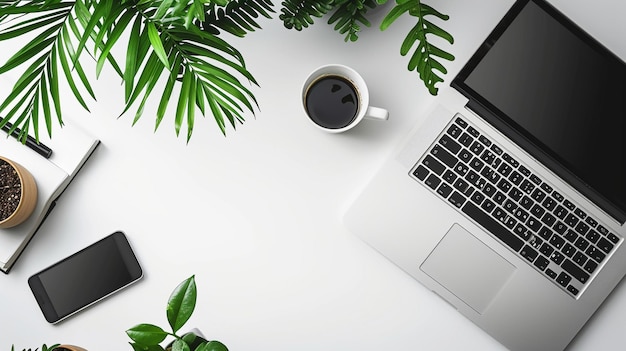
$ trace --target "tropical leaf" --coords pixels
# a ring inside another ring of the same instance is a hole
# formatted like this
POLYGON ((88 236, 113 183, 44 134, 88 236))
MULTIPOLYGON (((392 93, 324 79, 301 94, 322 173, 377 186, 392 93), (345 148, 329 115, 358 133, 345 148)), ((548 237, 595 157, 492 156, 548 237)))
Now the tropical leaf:
POLYGON ((453 55, 432 44, 427 36, 432 35, 441 38, 452 44, 454 41, 452 35, 430 21, 429 18, 434 17, 444 21, 448 20, 449 16, 443 14, 418 0, 397 0, 395 6, 383 20, 381 24, 381 30, 385 30, 398 18, 406 12, 417 19, 417 23, 409 32, 402 44, 400 52, 403 56, 407 55, 417 42, 417 45, 409 61, 408 68, 411 71, 416 70, 427 88, 432 95, 436 95, 438 91, 436 84, 444 80, 439 74, 446 74, 447 70, 437 58, 451 61, 455 59, 453 55))
POLYGON ((75 39, 67 30, 67 18, 73 17, 74 2, 66 1, 45 2, 41 1, 13 1, 0 3, 0 41, 10 40, 27 36, 28 40, 20 39, 27 43, 5 62, 0 68, 0 74, 28 65, 24 70, 11 91, 0 106, 0 113, 6 112, 0 122, 1 126, 13 120, 13 127, 21 129, 20 140, 25 141, 32 123, 35 128, 35 134, 38 138, 39 117, 41 112, 50 133, 53 118, 49 104, 54 104, 57 120, 62 124, 60 96, 57 89, 57 82, 59 62, 72 91, 83 107, 87 108, 82 90, 86 90, 93 98, 93 92, 90 86, 85 83, 84 71, 79 64, 70 69, 67 59, 74 54, 71 41, 75 39))
POLYGON ((281 3, 282 7, 279 17, 283 22, 284 26, 288 29, 295 29, 299 31, 314 24, 314 17, 320 18, 335 8, 335 0, 286 0, 281 3))
POLYGON ((127 335, 135 342, 140 345, 150 346, 153 345, 157 345, 163 341, 169 334, 161 328, 157 326, 150 324, 140 324, 131 328, 126 331, 127 335))
MULTIPOLYGON (((166 0, 150 2, 138 7, 137 13, 144 19, 134 21, 128 46, 124 78, 126 86, 126 105, 123 114, 139 101, 133 124, 141 118, 147 100, 165 71, 167 76, 157 111, 155 130, 159 127, 164 118, 176 86, 180 88, 175 105, 174 118, 174 127, 177 135, 186 127, 187 141, 191 138, 196 119, 196 109, 205 114, 210 110, 223 134, 227 133, 225 119, 228 119, 232 127, 236 129, 236 124, 244 121, 244 112, 248 110, 253 113, 257 103, 252 92, 245 87, 238 76, 245 78, 250 83, 257 84, 253 76, 247 71, 243 57, 239 51, 211 31, 203 31, 195 24, 190 25, 188 15, 190 8, 178 5, 175 0, 166 0), (165 1, 170 5, 163 7, 165 1), (146 47, 146 40, 151 44, 146 47)), ((201 19, 212 18, 209 6, 209 15, 196 12, 192 20, 199 25, 201 19)))
POLYGON ((195 277, 191 276, 179 284, 173 291, 168 300, 166 312, 167 312, 167 319, 174 334, 185 324, 192 314, 195 308, 197 293, 195 281, 195 277))
POLYGON ((335 24, 334 29, 340 33, 345 35, 345 41, 354 41, 358 40, 358 34, 361 30, 361 24, 367 27, 372 26, 365 16, 369 8, 370 9, 376 8, 377 4, 374 0, 341 0, 336 3, 336 10, 328 21, 328 24, 335 24))
POLYGON ((268 18, 273 6, 269 0, 233 0, 232 6, 228 0, 207 1, 203 0, 16 0, 0 2, 0 40, 21 39, 26 43, 0 67, 0 74, 19 68, 24 70, 13 88, 0 105, 0 127, 12 122, 12 130, 19 130, 23 141, 31 128, 38 139, 41 118, 51 136, 53 119, 63 125, 60 86, 64 81, 80 105, 89 111, 89 100, 95 100, 94 90, 80 60, 85 55, 96 62, 95 76, 99 76, 108 62, 124 82, 125 113, 134 105, 136 109, 133 124, 138 122, 159 81, 165 74, 166 84, 162 92, 156 117, 155 130, 165 117, 171 97, 177 96, 174 125, 177 136, 186 126, 187 142, 191 137, 196 118, 196 111, 213 114, 222 133, 226 133, 226 119, 235 128, 237 123, 242 123, 247 109, 254 113, 256 101, 252 93, 241 81, 257 84, 253 76, 247 71, 242 55, 233 47, 218 36, 219 29, 237 35, 260 27, 254 19, 260 16, 268 18), (111 54, 125 32, 129 34, 123 70, 111 54), (177 95, 172 94, 177 87, 181 89, 177 95))
MULTIPOLYGON (((10 1, 0 2, 0 41, 19 39, 26 43, 0 67, 0 74, 22 67, 27 66, 22 72, 11 91, 0 106, 0 113, 6 114, 1 119, 0 125, 13 120, 13 128, 20 129, 20 140, 25 141, 31 127, 37 139, 39 139, 40 117, 43 117, 48 134, 52 135, 52 123, 55 114, 59 124, 63 124, 61 101, 59 90, 59 77, 63 76, 73 95, 83 108, 89 111, 86 96, 95 101, 95 94, 84 68, 78 59, 83 48, 81 44, 89 35, 84 35, 85 26, 80 27, 75 21, 84 24, 89 24, 89 11, 93 1, 31 0, 29 1, 10 1)), ((114 60, 106 53, 104 57, 115 65, 114 60)))
POLYGON ((204 30, 217 35, 222 30, 239 37, 243 37, 248 33, 262 28, 256 20, 261 16, 270 19, 271 17, 270 13, 274 13, 273 5, 270 0, 233 0, 228 2, 225 6, 221 6, 216 3, 211 2, 208 6, 208 10, 205 19, 200 22, 200 27, 204 30))

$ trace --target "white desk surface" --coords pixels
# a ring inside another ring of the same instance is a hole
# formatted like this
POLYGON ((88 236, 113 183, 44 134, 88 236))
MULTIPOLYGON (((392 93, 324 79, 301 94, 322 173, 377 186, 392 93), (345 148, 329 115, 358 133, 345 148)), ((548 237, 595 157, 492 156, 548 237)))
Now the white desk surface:
MULTIPOLYGON (((78 123, 100 139, 103 143, 66 193, 8 276, 0 276, 0 350, 9 350, 12 343, 21 348, 56 342, 77 344, 92 350, 131 350, 124 331, 135 324, 146 322, 166 326, 165 303, 172 289, 185 278, 195 273, 199 291, 196 312, 187 326, 200 328, 209 338, 221 340, 232 350, 501 350, 502 346, 349 232, 342 223, 343 212, 398 140, 423 116, 422 112, 434 101, 415 74, 406 70, 408 59, 399 55, 399 47, 413 21, 404 17, 384 33, 376 27, 389 9, 378 10, 372 28, 365 29, 357 43, 348 44, 322 20, 303 32, 285 30, 276 13, 273 20, 260 20, 264 28, 241 39, 229 39, 242 53, 262 88, 252 88, 260 104, 260 112, 223 138, 211 117, 198 120, 191 143, 175 137, 171 114, 155 134, 150 108, 136 126, 131 128, 132 114, 116 119, 122 109, 123 89, 110 71, 104 73, 96 85, 98 102, 91 102, 92 115, 85 113, 67 92, 64 106, 67 122, 78 123), (126 232, 145 270, 143 281, 57 325, 49 325, 44 319, 25 281, 31 274, 118 229, 126 232), (370 85, 372 105, 389 109, 389 122, 366 121, 345 135, 325 134, 308 123, 300 106, 300 84, 311 70, 326 63, 342 63, 356 68, 370 85)), ((447 84, 511 5, 513 0, 439 0, 432 4, 452 18, 441 26, 451 32, 457 42, 449 49, 458 59, 448 66, 447 84)), ((614 0, 553 0, 554 4, 622 58, 626 60, 626 5, 614 0)), ((626 323, 626 286, 622 282, 571 345, 572 350, 607 350, 625 344, 623 328, 626 323)))

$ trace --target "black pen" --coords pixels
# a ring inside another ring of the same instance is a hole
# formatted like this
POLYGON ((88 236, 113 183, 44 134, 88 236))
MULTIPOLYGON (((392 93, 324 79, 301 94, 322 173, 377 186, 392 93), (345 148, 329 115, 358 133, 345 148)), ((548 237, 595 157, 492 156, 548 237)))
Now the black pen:
MULTIPOLYGON (((29 135, 27 135, 26 143, 24 144, 39 154, 47 159, 51 158, 52 150, 41 142, 39 142, 29 135)), ((13 126, 10 122, 6 122, 2 128, 5 132, 9 133, 9 132, 13 126)), ((17 139, 19 139, 20 130, 17 128, 10 134, 17 139)))

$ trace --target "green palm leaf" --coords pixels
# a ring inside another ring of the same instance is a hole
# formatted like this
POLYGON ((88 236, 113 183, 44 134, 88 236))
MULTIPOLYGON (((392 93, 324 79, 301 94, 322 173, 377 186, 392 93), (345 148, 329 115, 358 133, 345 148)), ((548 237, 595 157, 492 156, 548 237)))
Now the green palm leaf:
POLYGON ((178 100, 174 114, 174 127, 177 134, 185 127, 188 142, 191 137, 196 119, 196 111, 213 114, 220 129, 224 133, 227 118, 233 127, 244 121, 244 110, 254 112, 256 101, 251 91, 242 84, 241 79, 257 85, 254 77, 247 71, 242 54, 219 36, 218 28, 236 35, 243 35, 242 31, 251 31, 261 26, 254 20, 261 16, 268 18, 273 9, 270 0, 218 0, 214 1, 192 0, 17 0, 13 1, 0 1, 0 41, 29 37, 24 45, 0 66, 0 74, 22 68, 22 72, 14 86, 0 105, 0 126, 13 121, 13 128, 20 128, 24 140, 31 129, 38 138, 42 118, 45 122, 47 132, 51 136, 54 117, 63 124, 60 85, 66 83, 78 103, 88 111, 88 97, 95 101, 94 90, 80 59, 85 55, 96 62, 95 77, 99 76, 108 62, 124 81, 125 114, 132 106, 136 106, 133 124, 137 123, 164 72, 168 72, 156 115, 155 131, 166 116, 171 96, 177 96, 178 100), (129 34, 123 70, 111 53, 125 33, 129 34))
POLYGON ((371 25, 365 16, 368 10, 376 7, 377 3, 373 0, 341 0, 336 3, 337 8, 328 21, 328 24, 335 24, 334 29, 340 33, 345 35, 345 41, 354 41, 358 40, 358 34, 361 30, 361 24, 367 27, 371 25))
MULTIPOLYGON (((138 7, 137 15, 144 19, 134 21, 128 46, 125 74, 126 86, 126 106, 122 114, 126 113, 143 95, 136 110, 134 124, 142 116, 145 104, 164 72, 168 72, 157 111, 155 130, 159 127, 166 114, 172 96, 178 96, 174 113, 174 128, 177 135, 186 127, 187 142, 191 138, 196 120, 196 109, 203 113, 211 111, 221 131, 225 134, 224 116, 236 116, 231 124, 235 128, 235 121, 244 122, 242 105, 253 114, 256 101, 251 91, 241 84, 237 74, 255 85, 255 79, 247 70, 241 53, 213 32, 201 30, 197 25, 202 25, 201 19, 212 18, 198 9, 198 3, 193 3, 185 7, 175 1, 167 0, 168 7, 161 1, 154 1, 138 7), (188 15, 191 11, 194 15, 191 25, 188 15), (142 46, 146 38, 150 43, 150 47, 142 46), (180 90, 177 95, 172 94, 177 86, 180 90), (143 60, 146 54, 150 55, 148 60, 143 60)), ((207 12, 211 13, 215 5, 210 5, 207 12)))
POLYGON ((274 11, 272 2, 269 0, 233 0, 228 2, 225 6, 220 6, 215 3, 210 3, 208 7, 208 11, 204 20, 200 22, 200 27, 206 31, 216 35, 220 33, 220 29, 239 37, 243 37, 248 33, 262 28, 255 19, 261 16, 269 19, 274 11))
POLYGON ((288 29, 295 29, 299 31, 314 24, 314 17, 320 18, 331 11, 335 6, 335 0, 284 0, 282 3, 281 13, 279 17, 283 22, 284 26, 288 29))
POLYGON ((408 67, 409 71, 416 70, 427 88, 432 95, 436 95, 438 91, 436 84, 444 80, 437 72, 445 75, 447 71, 443 65, 437 58, 445 59, 450 61, 454 60, 454 56, 429 42, 428 36, 433 35, 441 38, 453 44, 453 37, 447 32, 428 20, 429 17, 435 17, 445 21, 449 17, 418 0, 397 0, 396 5, 383 20, 381 26, 381 30, 385 30, 398 18, 406 12, 418 19, 417 23, 410 31, 402 44, 400 52, 403 56, 407 55, 417 42, 415 50, 409 61, 408 67))
POLYGON ((32 126, 35 137, 39 138, 40 117, 43 116, 49 136, 52 132, 53 106, 58 122, 62 124, 61 96, 59 92, 59 76, 63 76, 77 101, 88 111, 88 106, 84 96, 85 92, 93 99, 95 99, 94 91, 82 66, 78 60, 81 48, 76 49, 73 43, 82 41, 83 37, 74 21, 75 17, 82 23, 89 22, 84 18, 85 10, 91 7, 91 1, 51 1, 31 0, 29 1, 0 2, 0 41, 20 39, 24 36, 31 37, 26 44, 7 60, 0 68, 0 74, 26 66, 11 91, 0 106, 0 113, 7 112, 2 119, 3 123, 10 121, 23 132, 20 136, 24 142, 32 126))

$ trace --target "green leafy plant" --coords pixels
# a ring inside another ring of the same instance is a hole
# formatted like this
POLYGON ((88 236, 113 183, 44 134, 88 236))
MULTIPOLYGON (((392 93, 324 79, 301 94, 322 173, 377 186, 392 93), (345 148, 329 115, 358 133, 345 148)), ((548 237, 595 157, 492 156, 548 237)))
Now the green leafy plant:
MULTIPOLYGON (((432 43, 429 36, 439 37, 453 45, 453 38, 450 34, 432 22, 429 18, 436 18, 443 21, 448 20, 448 16, 443 14, 418 0, 396 0, 396 4, 382 21, 380 28, 384 31, 401 16, 407 13, 416 19, 416 25, 410 30, 401 46, 400 52, 404 57, 415 47, 408 64, 409 71, 416 71, 432 95, 436 95, 438 91, 436 84, 444 80, 441 75, 448 72, 439 59, 452 61, 455 57, 432 43)), ((386 3, 388 0, 333 0, 285 0, 281 3, 283 7, 279 16, 286 28, 291 29, 301 30, 314 24, 314 18, 320 18, 334 11, 328 20, 328 24, 335 24, 334 29, 345 36, 345 41, 357 41, 362 25, 368 27, 372 25, 366 17, 369 10, 386 3)))
POLYGON ((148 351, 161 351, 165 350, 160 344, 169 336, 176 338, 171 345, 171 351, 191 351, 191 345, 197 344, 193 350, 198 351, 227 351, 227 347, 218 341, 210 341, 198 340, 198 336, 192 333, 188 333, 182 336, 177 333, 189 319, 193 313, 196 303, 197 291, 195 281, 195 277, 191 276, 179 284, 171 294, 168 300, 166 311, 167 318, 171 331, 171 333, 158 326, 151 324, 139 324, 125 331, 132 340, 131 345, 135 351, 143 350, 148 351))
POLYGON ((451 44, 454 42, 452 35, 428 20, 433 17, 443 20, 448 20, 449 16, 443 14, 418 0, 396 0, 397 4, 383 20, 381 26, 382 31, 386 29, 398 18, 406 12, 417 19, 417 23, 408 34, 402 44, 400 52, 404 56, 408 54, 413 46, 417 43, 416 47, 407 67, 411 71, 416 70, 420 77, 432 95, 436 95, 438 90, 435 85, 444 80, 436 71, 444 74, 448 72, 437 58, 438 57, 450 61, 454 60, 454 56, 431 43, 428 39, 428 35, 433 35, 442 38, 451 44))
MULTIPOLYGON (((61 344, 56 344, 49 347, 44 344, 43 344, 41 348, 41 351, 52 351, 56 349, 61 344)), ((13 344, 10 351, 15 351, 14 346, 13 344)), ((30 347, 29 349, 23 349, 23 351, 31 351, 30 347)), ((33 351, 38 351, 39 349, 37 348, 33 351)))
POLYGON ((63 77, 77 101, 88 111, 88 101, 97 99, 81 59, 86 56, 94 62, 96 78, 107 64, 118 74, 123 84, 125 107, 121 115, 135 107, 133 125, 139 120, 149 99, 161 79, 166 83, 158 94, 160 98, 156 114, 155 131, 164 118, 176 86, 178 91, 174 114, 174 126, 177 136, 184 127, 188 141, 192 135, 197 109, 203 115, 211 113, 223 134, 228 122, 233 128, 244 121, 245 112, 254 112, 256 100, 253 94, 241 81, 259 85, 246 68, 244 60, 239 51, 218 36, 219 29, 241 36, 259 25, 251 19, 260 14, 268 18, 272 8, 269 0, 215 0, 10 0, 0 2, 0 42, 18 38, 27 43, 0 67, 0 75, 20 67, 25 68, 12 90, 0 105, 0 128, 12 121, 11 132, 19 128, 23 141, 31 130, 38 139, 40 124, 45 124, 48 134, 52 134, 52 120, 63 125, 60 88, 60 82, 63 77), (120 44, 127 49, 122 61, 112 55, 120 44), (118 41, 127 31, 129 36, 125 45, 118 41))

